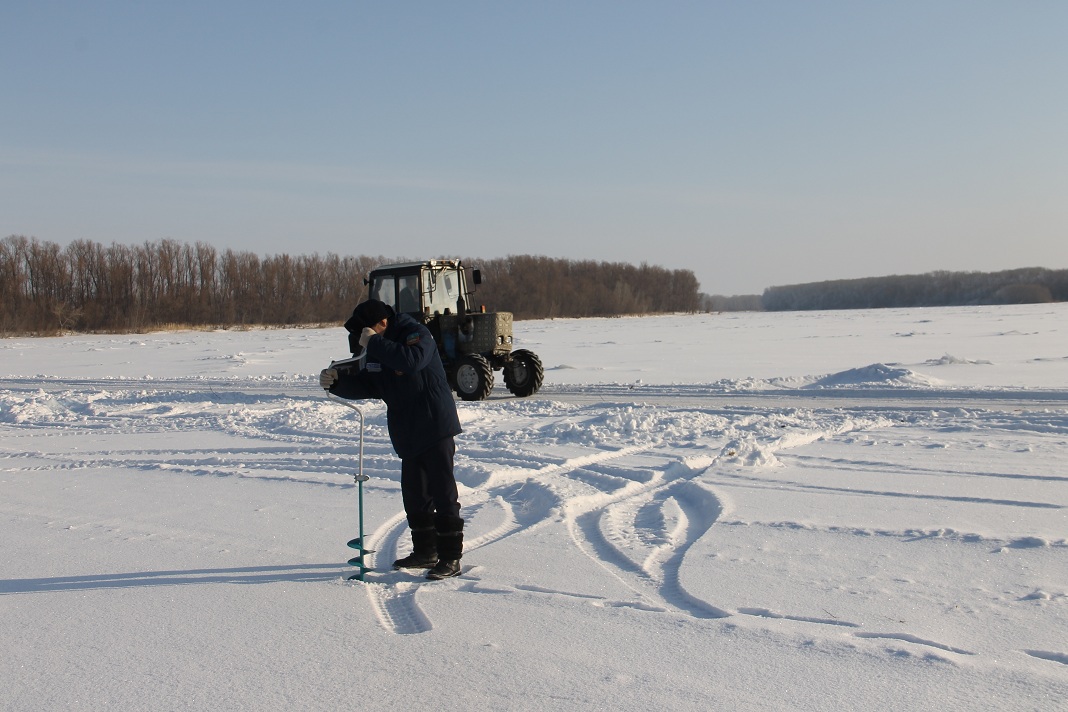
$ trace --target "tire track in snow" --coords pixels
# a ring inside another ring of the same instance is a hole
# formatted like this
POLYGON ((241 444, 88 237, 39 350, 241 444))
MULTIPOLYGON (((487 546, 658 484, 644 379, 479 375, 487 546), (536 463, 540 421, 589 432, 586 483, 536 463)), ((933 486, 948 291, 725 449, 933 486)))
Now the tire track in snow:
POLYGON ((715 493, 690 480, 701 472, 683 463, 670 461, 647 482, 632 481, 617 492, 570 499, 564 508, 569 534, 580 550, 618 579, 641 599, 643 605, 654 609, 671 608, 698 618, 724 618, 732 614, 688 592, 683 585, 680 576, 683 561, 690 548, 712 527, 724 509, 715 493), (619 517, 605 516, 621 506, 629 506, 634 513, 635 530, 643 528, 637 523, 638 511, 649 517, 650 508, 659 513, 658 526, 663 542, 641 563, 635 562, 617 542, 626 542, 630 537, 619 517), (678 511, 672 516, 664 516, 670 502, 678 511), (668 519, 675 520, 669 532, 668 519))
POLYGON ((976 653, 963 649, 920 638, 911 634, 899 633, 855 633, 854 637, 865 639, 887 639, 900 641, 930 647, 947 652, 951 652, 964 655, 975 655, 976 653))
POLYGON ((398 635, 413 635, 429 632, 433 627, 432 623, 417 604, 415 598, 421 583, 413 582, 402 582, 391 585, 371 581, 367 586, 368 595, 373 609, 380 623, 386 630, 398 635))
POLYGON ((371 606, 384 629, 398 635, 413 635, 427 632, 433 628, 432 623, 420 608, 415 600, 419 584, 412 581, 391 582, 387 580, 405 574, 392 572, 376 575, 373 570, 379 557, 390 562, 396 558, 400 538, 407 529, 407 523, 404 513, 399 513, 380 526, 367 540, 379 547, 366 561, 372 570, 365 574, 364 584, 371 606))
POLYGON ((1068 654, 1054 652, 1035 650, 1023 650, 1024 653, 1038 659, 1059 663, 1063 665, 1068 665, 1068 654))
POLYGON ((670 555, 659 567, 662 581, 661 594, 667 601, 696 617, 707 618, 727 618, 730 613, 688 592, 681 582, 681 571, 684 558, 690 549, 712 526, 722 514, 723 508, 721 501, 714 493, 694 481, 684 480, 669 486, 664 493, 665 504, 671 497, 681 509, 681 541, 670 549, 670 555))
MULTIPOLYGON (((639 446, 585 456, 535 469, 527 468, 508 468, 494 472, 489 481, 497 483, 487 489, 486 494, 468 507, 475 508, 475 516, 484 516, 484 504, 494 502, 500 510, 501 521, 489 531, 465 543, 465 551, 485 547, 547 519, 552 511, 561 504, 561 499, 550 488, 536 482, 547 475, 566 473, 592 464, 605 462, 648 450, 652 446, 639 446)), ((369 573, 365 578, 367 595, 380 623, 386 630, 399 635, 427 633, 434 626, 415 600, 424 583, 407 580, 391 584, 389 579, 409 575, 402 572, 369 573)), ((379 547, 367 562, 373 569, 379 555, 386 562, 398 557, 400 542, 407 530, 406 518, 401 512, 383 524, 366 539, 379 547)), ((632 482, 623 489, 639 490, 645 487, 641 482, 632 482)))
MULTIPOLYGON (((617 519, 607 516, 612 507, 625 502, 614 502, 577 515, 571 528, 572 537, 580 548, 602 566, 608 564, 635 579, 639 585, 634 585, 625 577, 613 572, 621 581, 648 603, 650 594, 666 606, 698 618, 722 618, 730 616, 729 612, 688 592, 681 580, 682 564, 690 548, 710 529, 722 512, 722 505, 714 494, 697 483, 681 480, 633 493, 630 498, 645 499, 662 512, 671 504, 678 510, 672 518, 676 525, 664 536, 665 542, 653 550, 641 564, 637 563, 621 548, 612 542, 627 539, 617 519)), ((663 517, 665 531, 668 517, 663 517)))
MULTIPOLYGON (((411 635, 424 633, 433 629, 433 623, 417 603, 418 592, 425 585, 442 586, 442 582, 413 581, 410 573, 389 571, 376 575, 372 570, 365 578, 367 596, 383 629, 398 635, 411 635)), ((524 529, 531 523, 543 519, 551 509, 552 500, 545 496, 547 489, 528 483, 519 486, 501 487, 502 494, 491 494, 472 505, 475 517, 485 517, 485 504, 494 504, 501 521, 493 528, 481 535, 465 542, 465 553, 491 544, 524 529), (516 507, 508 498, 517 499, 521 494, 541 503, 540 507, 526 508, 517 514, 516 507)), ((392 561, 399 557, 400 543, 408 529, 406 517, 401 512, 383 524, 368 539, 379 547, 367 562, 373 568, 380 554, 383 561, 392 561)))
POLYGON ((499 495, 490 500, 502 510, 502 521, 498 526, 482 535, 464 542, 464 553, 481 547, 507 536, 520 528, 512 504, 499 495))

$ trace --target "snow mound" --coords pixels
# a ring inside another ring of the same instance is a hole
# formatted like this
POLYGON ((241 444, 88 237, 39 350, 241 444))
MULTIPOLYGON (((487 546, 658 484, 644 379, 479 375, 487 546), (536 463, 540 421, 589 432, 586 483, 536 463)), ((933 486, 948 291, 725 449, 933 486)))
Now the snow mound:
POLYGON ((775 454, 774 446, 757 442, 753 437, 741 437, 730 440, 721 448, 717 461, 721 463, 729 463, 749 467, 773 467, 781 464, 775 454))
POLYGON ((992 365, 992 362, 985 360, 975 360, 959 358, 948 353, 937 359, 927 360, 926 365, 938 366, 943 365, 992 365))
POLYGON ((887 385, 901 387, 927 387, 939 385, 940 381, 912 371, 903 367, 898 367, 880 363, 876 363, 865 367, 852 369, 825 376, 813 382, 808 388, 831 388, 847 386, 866 386, 887 385))

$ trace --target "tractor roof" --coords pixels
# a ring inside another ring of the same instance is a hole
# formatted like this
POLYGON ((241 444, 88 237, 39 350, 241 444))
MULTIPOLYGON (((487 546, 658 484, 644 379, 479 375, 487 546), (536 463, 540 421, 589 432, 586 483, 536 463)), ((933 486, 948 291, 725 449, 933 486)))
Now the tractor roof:
POLYGON ((405 270, 424 267, 436 268, 435 267, 460 267, 460 260, 452 259, 436 259, 419 262, 398 263, 378 266, 372 272, 405 270))

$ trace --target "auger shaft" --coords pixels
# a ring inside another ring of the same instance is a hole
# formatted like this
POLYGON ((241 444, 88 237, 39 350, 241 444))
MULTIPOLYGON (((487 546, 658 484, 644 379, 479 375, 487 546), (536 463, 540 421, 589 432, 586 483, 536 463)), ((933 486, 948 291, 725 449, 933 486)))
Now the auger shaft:
POLYGON ((375 551, 365 548, 363 490, 363 484, 371 478, 364 474, 364 415, 361 409, 354 404, 331 393, 327 393, 328 398, 354 410, 358 416, 360 425, 359 432, 358 471, 353 477, 358 489, 358 520, 359 534, 357 538, 351 540, 346 544, 351 548, 357 550, 358 554, 346 562, 350 565, 359 568, 359 572, 348 579, 364 581, 364 574, 373 569, 365 564, 365 556, 375 551))

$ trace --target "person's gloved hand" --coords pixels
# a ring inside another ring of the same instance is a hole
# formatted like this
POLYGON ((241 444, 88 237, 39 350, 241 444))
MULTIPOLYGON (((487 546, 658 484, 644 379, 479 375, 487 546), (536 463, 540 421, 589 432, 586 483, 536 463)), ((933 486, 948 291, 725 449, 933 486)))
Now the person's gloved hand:
POLYGON ((369 339, 377 333, 375 330, 369 327, 365 327, 361 333, 359 338, 359 342, 360 346, 366 348, 369 339))
POLYGON ((325 390, 329 390, 333 384, 338 380, 338 371, 333 368, 326 368, 321 371, 319 382, 321 387, 325 390))

